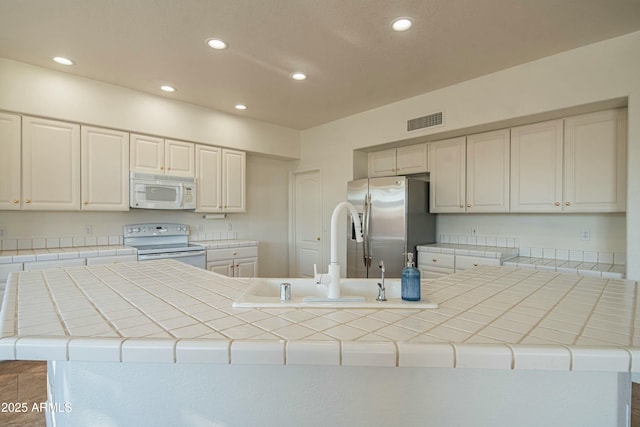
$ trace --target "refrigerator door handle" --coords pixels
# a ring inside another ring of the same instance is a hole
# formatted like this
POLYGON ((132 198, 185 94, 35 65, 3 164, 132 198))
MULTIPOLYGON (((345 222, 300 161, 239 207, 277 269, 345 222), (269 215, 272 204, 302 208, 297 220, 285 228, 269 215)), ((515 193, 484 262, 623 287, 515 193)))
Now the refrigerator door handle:
POLYGON ((367 270, 371 265, 372 256, 371 252, 370 235, 369 230, 370 226, 371 208, 371 194, 367 193, 366 197, 367 201, 366 206, 366 220, 365 218, 366 226, 366 235, 363 240, 367 241, 366 258, 366 264, 367 270))
POLYGON ((367 241, 368 231, 367 227, 368 223, 367 222, 368 200, 368 193, 365 197, 362 221, 363 245, 363 259, 365 270, 367 267, 367 241))

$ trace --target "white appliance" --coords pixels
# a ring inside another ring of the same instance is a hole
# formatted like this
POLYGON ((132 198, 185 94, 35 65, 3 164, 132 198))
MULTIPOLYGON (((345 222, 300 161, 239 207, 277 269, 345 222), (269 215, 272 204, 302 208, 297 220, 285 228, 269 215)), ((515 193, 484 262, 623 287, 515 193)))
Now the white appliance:
POLYGON ((124 245, 137 248, 138 261, 146 261, 160 259, 175 259, 181 262, 201 268, 206 268, 206 246, 188 242, 189 230, 189 226, 183 224, 161 223, 149 223, 145 224, 138 224, 128 225, 124 227, 124 245))
POLYGON ((180 210, 191 210, 196 208, 196 185, 195 178, 191 177, 187 177, 163 175, 157 175, 131 172, 130 179, 130 207, 134 208, 153 209, 180 210))

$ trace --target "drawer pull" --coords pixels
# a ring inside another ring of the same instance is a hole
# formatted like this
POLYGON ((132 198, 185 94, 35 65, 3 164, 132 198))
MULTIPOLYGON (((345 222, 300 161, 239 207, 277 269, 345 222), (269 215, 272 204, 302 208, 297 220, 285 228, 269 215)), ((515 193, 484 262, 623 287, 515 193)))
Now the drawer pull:
POLYGON ((477 266, 480 264, 477 263, 473 263, 473 266, 477 266))
POLYGON ((434 258, 433 257, 432 262, 437 262, 437 260, 438 259, 434 258))

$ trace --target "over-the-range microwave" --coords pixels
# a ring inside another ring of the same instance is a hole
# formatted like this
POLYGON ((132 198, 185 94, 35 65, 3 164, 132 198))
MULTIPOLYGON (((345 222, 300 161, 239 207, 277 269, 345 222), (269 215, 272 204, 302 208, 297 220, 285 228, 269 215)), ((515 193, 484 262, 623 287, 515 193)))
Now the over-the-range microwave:
POLYGON ((196 206, 196 182, 194 177, 187 177, 150 174, 131 172, 130 177, 130 207, 134 208, 153 209, 180 210, 193 210, 196 206))

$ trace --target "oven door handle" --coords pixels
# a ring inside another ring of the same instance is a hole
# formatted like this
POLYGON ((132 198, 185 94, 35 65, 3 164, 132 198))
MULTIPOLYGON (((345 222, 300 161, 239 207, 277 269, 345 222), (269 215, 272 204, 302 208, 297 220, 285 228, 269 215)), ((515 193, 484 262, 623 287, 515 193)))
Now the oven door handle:
POLYGON ((207 251, 204 250, 200 251, 175 252, 164 253, 160 253, 138 255, 139 260, 145 260, 157 258, 181 258, 185 257, 205 255, 207 251))

